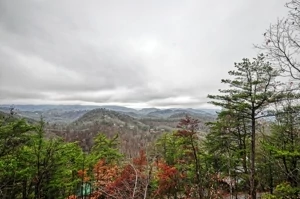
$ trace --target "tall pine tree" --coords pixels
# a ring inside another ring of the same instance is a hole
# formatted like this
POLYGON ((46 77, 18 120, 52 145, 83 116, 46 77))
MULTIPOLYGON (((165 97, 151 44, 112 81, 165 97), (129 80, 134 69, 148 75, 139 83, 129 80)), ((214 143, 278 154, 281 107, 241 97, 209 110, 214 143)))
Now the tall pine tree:
POLYGON ((248 120, 250 138, 251 142, 250 151, 250 194, 252 199, 256 198, 255 169, 255 146, 256 124, 258 119, 266 116, 265 112, 271 104, 275 102, 281 95, 276 93, 276 89, 277 83, 275 79, 280 73, 272 67, 270 63, 264 61, 264 55, 258 55, 252 62, 248 59, 243 59, 243 61, 239 63, 235 63, 236 70, 229 71, 229 75, 233 77, 232 79, 222 79, 222 83, 226 84, 230 87, 227 89, 220 89, 220 95, 208 95, 209 98, 212 99, 211 103, 217 106, 219 106, 227 110, 232 110, 238 112, 240 116, 242 116, 248 120))

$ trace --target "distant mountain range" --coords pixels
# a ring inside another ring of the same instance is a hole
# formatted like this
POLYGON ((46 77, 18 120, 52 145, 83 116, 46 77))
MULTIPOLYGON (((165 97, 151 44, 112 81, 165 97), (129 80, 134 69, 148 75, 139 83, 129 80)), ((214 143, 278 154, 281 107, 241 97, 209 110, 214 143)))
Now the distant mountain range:
MULTIPOLYGON (((209 130, 205 124, 216 119, 218 109, 208 109, 176 108, 164 109, 152 108, 136 109, 119 106, 91 106, 69 105, 14 105, 14 118, 24 118, 32 123, 36 123, 42 116, 46 124, 45 128, 48 136, 59 136, 68 141, 77 141, 87 152, 92 145, 93 138, 100 132, 109 137, 115 136, 117 133, 120 137, 121 142, 120 146, 124 153, 131 155, 137 153, 140 147, 158 138, 162 133, 171 132, 177 129, 178 122, 187 115, 199 120, 199 132, 203 135, 209 130), (127 144, 131 145, 129 151, 127 144)), ((12 107, 8 105, 0 105, 0 118, 8 118, 12 107)))
MULTIPOLYGON (((176 108, 165 109, 151 108, 144 108, 139 110, 131 108, 120 106, 104 106, 82 105, 13 105, 16 112, 21 116, 28 117, 34 119, 39 119, 41 115, 47 120, 55 122, 59 122, 61 120, 66 120, 66 122, 70 122, 74 121, 82 116, 89 111, 100 108, 114 111, 128 115, 134 118, 176 118, 186 114, 197 117, 216 117, 218 109, 208 109, 176 108)), ((9 112, 11 105, 0 105, 0 111, 9 112)))

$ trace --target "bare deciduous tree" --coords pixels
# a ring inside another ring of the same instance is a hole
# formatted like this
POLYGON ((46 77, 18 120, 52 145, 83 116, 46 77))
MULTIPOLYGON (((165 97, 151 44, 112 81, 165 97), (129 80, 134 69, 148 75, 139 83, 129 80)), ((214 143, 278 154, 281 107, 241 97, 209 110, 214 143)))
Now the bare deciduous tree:
POLYGON ((265 54, 269 57, 270 61, 275 62, 280 68, 284 72, 291 77, 296 80, 300 80, 300 26, 300 0, 292 0, 284 5, 289 9, 287 17, 277 20, 276 24, 271 24, 267 31, 263 34, 265 38, 265 43, 261 45, 256 45, 257 48, 263 50, 265 54))

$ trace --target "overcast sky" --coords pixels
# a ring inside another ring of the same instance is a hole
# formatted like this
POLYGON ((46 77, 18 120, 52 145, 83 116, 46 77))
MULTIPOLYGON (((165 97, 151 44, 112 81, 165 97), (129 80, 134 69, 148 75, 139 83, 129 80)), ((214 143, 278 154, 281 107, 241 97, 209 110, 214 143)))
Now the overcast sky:
POLYGON ((287 11, 284 7, 285 0, 140 0, 47 0, 0 0, 0 104, 93 104, 97 103, 122 105, 132 107, 197 107, 206 106, 208 94, 216 93, 221 86, 220 82, 221 78, 226 78, 228 70, 233 69, 233 63, 239 61, 244 57, 253 58, 257 52, 252 45, 264 42, 263 34, 270 24, 285 15, 287 11))

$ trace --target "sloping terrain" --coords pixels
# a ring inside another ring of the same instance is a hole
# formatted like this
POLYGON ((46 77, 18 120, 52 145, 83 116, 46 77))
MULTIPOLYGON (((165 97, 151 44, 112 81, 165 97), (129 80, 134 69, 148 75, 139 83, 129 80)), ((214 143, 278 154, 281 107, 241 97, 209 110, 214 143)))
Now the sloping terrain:
MULTIPOLYGON (((24 106, 16 106, 16 108, 14 108, 14 112, 17 116, 21 117, 28 118, 38 121, 39 121, 42 117, 45 122, 52 124, 67 124, 72 122, 79 118, 84 114, 88 112, 88 110, 79 110, 75 106, 75 110, 70 110, 68 107, 66 110, 61 108, 55 108, 51 109, 45 108, 39 106, 34 108, 33 106, 29 105, 28 109, 27 106, 23 105, 24 106)), ((0 111, 7 113, 11 112, 10 111, 10 107, 2 107, 4 106, 0 107, 0 111)))
MULTIPOLYGON (((109 137, 113 137, 117 134, 119 135, 121 151, 126 154, 132 156, 141 148, 154 140, 163 133, 175 130, 179 120, 188 115, 194 118, 199 119, 200 123, 199 127, 201 132, 207 132, 206 122, 214 120, 216 116, 212 110, 209 111, 196 109, 183 109, 173 108, 169 109, 147 108, 139 110, 118 106, 96 106, 64 105, 61 106, 57 105, 16 105, 14 110, 16 114, 15 117, 23 117, 35 122, 40 121, 41 115, 46 122, 46 127, 47 135, 55 135, 63 137, 67 141, 78 141, 83 148, 88 151, 92 145, 93 139, 97 134, 102 133, 109 137)), ((2 110, 6 115, 9 114, 10 106, 0 106, 0 111, 2 110)))
POLYGON ((105 125, 120 126, 127 126, 132 128, 134 127, 143 128, 145 125, 135 118, 128 115, 127 114, 114 111, 102 108, 98 108, 100 109, 95 109, 90 111, 86 113, 76 120, 70 125, 75 126, 79 126, 83 124, 86 124, 101 123, 105 125))

